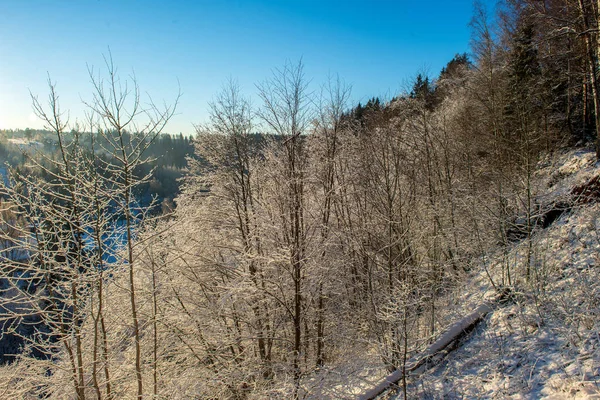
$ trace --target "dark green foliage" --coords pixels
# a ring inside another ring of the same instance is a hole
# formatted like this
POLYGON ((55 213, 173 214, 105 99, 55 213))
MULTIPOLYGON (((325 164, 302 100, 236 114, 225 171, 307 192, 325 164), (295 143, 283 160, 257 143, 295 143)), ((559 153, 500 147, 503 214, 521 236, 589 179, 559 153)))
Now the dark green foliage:
POLYGON ((532 21, 526 20, 519 24, 513 40, 514 45, 510 55, 509 68, 509 74, 511 81, 511 89, 518 92, 532 91, 532 86, 535 86, 535 78, 541 75, 541 68, 538 59, 538 51, 533 41, 534 37, 534 27, 532 21))
POLYGON ((465 73, 467 71, 473 68, 473 65, 466 53, 456 54, 453 59, 448 62, 446 66, 442 68, 439 78, 439 80, 458 77, 462 77, 465 73))
MULTIPOLYGON (((179 193, 180 179, 185 173, 187 165, 187 158, 192 155, 193 151, 192 137, 181 134, 176 135, 162 134, 148 147, 144 154, 152 159, 150 163, 144 165, 143 169, 134 171, 139 177, 152 174, 153 178, 150 182, 137 188, 136 195, 142 205, 148 205, 155 199, 158 205, 164 201, 172 201, 179 193)), ((55 137, 50 131, 27 129, 23 130, 6 130, 0 131, 0 161, 14 168, 23 169, 25 160, 23 156, 24 152, 30 153, 39 151, 47 155, 51 159, 57 157, 57 145, 55 137), (30 144, 19 144, 23 142, 30 144)), ((98 157, 108 163, 112 157, 110 147, 102 133, 94 133, 93 137, 98 157)), ((53 167, 40 158, 47 171, 36 169, 29 171, 49 179, 53 167)), ((91 151, 92 143, 92 134, 81 135, 81 141, 87 151, 91 151)), ((71 141, 77 135, 75 131, 65 134, 66 141, 71 141)), ((125 135, 126 140, 133 136, 125 135)), ((101 165, 96 166, 101 169, 101 165)))
POLYGON ((434 91, 433 84, 430 84, 429 77, 425 76, 425 78, 420 72, 416 78, 411 91, 409 97, 413 99, 425 99, 428 97, 433 95, 434 91))

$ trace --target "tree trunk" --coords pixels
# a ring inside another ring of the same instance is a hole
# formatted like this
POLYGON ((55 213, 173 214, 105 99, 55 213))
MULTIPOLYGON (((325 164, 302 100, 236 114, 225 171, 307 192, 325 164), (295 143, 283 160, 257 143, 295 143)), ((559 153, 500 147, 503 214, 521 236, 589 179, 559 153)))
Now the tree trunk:
POLYGON ((589 18, 593 11, 587 8, 583 0, 578 0, 581 16, 583 22, 584 32, 582 36, 586 50, 586 60, 588 65, 588 69, 594 109, 594 113, 595 131, 596 135, 595 140, 596 155, 597 159, 600 159, 600 101, 597 81, 598 61, 597 57, 600 50, 597 45, 594 49, 593 42, 593 37, 591 31, 597 28, 598 18, 597 12, 592 17, 595 26, 591 26, 589 18))

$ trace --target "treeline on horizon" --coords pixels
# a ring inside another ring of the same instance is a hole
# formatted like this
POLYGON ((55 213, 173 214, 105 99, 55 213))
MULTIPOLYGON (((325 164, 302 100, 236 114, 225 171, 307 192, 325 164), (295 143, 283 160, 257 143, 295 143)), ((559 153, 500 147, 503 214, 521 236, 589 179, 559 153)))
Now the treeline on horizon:
MULTIPOLYGON (((176 135, 165 133, 154 138, 145 152, 145 156, 149 157, 149 161, 137 169, 136 175, 140 177, 152 173, 152 179, 137 188, 135 194, 139 201, 144 205, 155 203, 167 210, 174 208, 173 199, 179 194, 180 180, 185 174, 187 160, 193 153, 193 136, 185 136, 181 133, 176 135)), ((56 135, 53 131, 25 128, 27 129, 12 129, 0 130, 0 159, 2 164, 18 169, 24 166, 26 159, 22 153, 26 152, 35 156, 35 152, 42 152, 52 158, 58 157, 59 151, 56 135)), ((96 146, 99 150, 99 155, 107 159, 112 156, 109 152, 100 150, 106 148, 105 138, 100 133, 92 134, 83 132, 79 133, 82 140, 83 147, 90 151, 92 146, 92 139, 96 141, 96 146)), ((74 132, 65 133, 65 140, 72 140, 74 132)), ((126 139, 130 136, 125 134, 126 139)))

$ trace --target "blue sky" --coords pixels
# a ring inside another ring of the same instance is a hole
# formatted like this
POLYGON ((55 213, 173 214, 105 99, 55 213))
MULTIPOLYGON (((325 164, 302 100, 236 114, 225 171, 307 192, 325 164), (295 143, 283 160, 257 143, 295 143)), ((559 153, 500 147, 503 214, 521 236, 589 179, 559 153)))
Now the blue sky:
POLYGON ((116 65, 124 75, 134 71, 141 89, 158 102, 169 102, 176 97, 179 83, 183 95, 176 115, 166 129, 172 133, 193 134, 193 124, 206 120, 206 104, 230 76, 238 80, 244 92, 256 102, 254 85, 269 77, 273 68, 281 67, 287 60, 303 60, 306 74, 315 89, 331 74, 337 74, 353 87, 353 102, 364 101, 373 96, 392 98, 421 70, 433 76, 457 53, 468 52, 470 35, 468 24, 472 14, 472 1, 412 0, 381 1, 330 0, 229 1, 41 0, 0 0, 0 128, 41 127, 41 123, 32 116, 29 91, 45 98, 47 73, 56 82, 62 108, 70 110, 71 119, 81 118, 83 107, 81 99, 90 98, 91 88, 86 65, 101 67, 109 48, 116 65))

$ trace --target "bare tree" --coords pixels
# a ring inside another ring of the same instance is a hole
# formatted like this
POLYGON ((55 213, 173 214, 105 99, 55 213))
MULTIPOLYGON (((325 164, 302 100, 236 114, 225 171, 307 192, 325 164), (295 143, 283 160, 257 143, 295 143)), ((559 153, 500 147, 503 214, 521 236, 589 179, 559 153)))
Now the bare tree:
POLYGON ((12 208, 25 222, 19 225, 19 239, 16 245, 29 255, 20 261, 8 258, 3 258, 4 271, 13 277, 10 289, 16 297, 2 296, 9 304, 3 308, 13 310, 8 317, 22 321, 35 314, 34 333, 20 335, 33 351, 33 356, 52 360, 60 353, 64 352, 69 360, 73 389, 78 399, 85 399, 85 350, 82 343, 82 324, 88 314, 88 305, 96 293, 90 288, 90 282, 96 282, 98 274, 96 250, 88 245, 86 237, 100 227, 92 225, 92 221, 101 219, 94 207, 94 192, 89 183, 94 177, 91 160, 85 155, 80 142, 81 135, 76 129, 67 134, 68 119, 61 110, 54 84, 49 80, 50 93, 47 105, 43 105, 37 98, 32 96, 34 111, 57 137, 59 158, 55 159, 39 154, 28 156, 29 164, 25 171, 11 171, 10 183, 2 185, 2 195, 11 200, 12 208), (15 308, 11 305, 17 297, 23 306, 15 308))
POLYGON ((329 263, 331 257, 335 257, 328 248, 328 243, 330 235, 332 218, 337 181, 336 176, 338 172, 336 168, 340 152, 340 137, 345 129, 343 117, 348 108, 348 102, 351 90, 339 77, 334 78, 330 77, 327 83, 322 89, 317 107, 319 113, 312 137, 311 154, 316 171, 320 192, 320 231, 321 241, 319 245, 322 249, 320 256, 316 261, 321 267, 316 274, 318 291, 317 296, 316 347, 316 368, 324 367, 324 350, 325 324, 325 303, 327 296, 324 291, 325 280, 329 271, 323 266, 329 263))
POLYGON ((293 397, 297 398, 302 373, 300 364, 302 341, 302 325, 304 268, 306 263, 306 227, 304 218, 305 210, 304 177, 306 165, 305 140, 303 136, 307 133, 313 118, 308 88, 301 61, 296 64, 286 63, 283 68, 274 70, 272 78, 258 86, 259 96, 263 102, 263 106, 258 115, 265 124, 269 132, 281 137, 281 147, 284 169, 282 187, 283 191, 282 206, 285 243, 289 250, 290 271, 293 282, 293 309, 292 313, 293 323, 293 358, 292 365, 294 381, 293 397))
POLYGON ((102 148, 114 156, 117 165, 107 165, 107 170, 116 193, 115 199, 118 203, 119 210, 125 221, 127 255, 126 259, 129 276, 129 288, 134 339, 135 343, 135 369, 137 384, 137 396, 140 400, 143 396, 142 365, 140 343, 140 333, 136 302, 134 244, 134 226, 137 220, 136 213, 144 212, 136 204, 133 194, 134 188, 150 177, 136 177, 136 168, 148 161, 144 156, 144 152, 162 131, 175 112, 179 95, 173 104, 159 108, 150 100, 148 107, 143 106, 140 99, 140 91, 135 77, 128 81, 121 81, 111 57, 105 59, 108 78, 105 80, 95 75, 91 68, 89 72, 94 89, 93 98, 87 105, 94 114, 98 116, 98 130, 106 141, 102 148))

